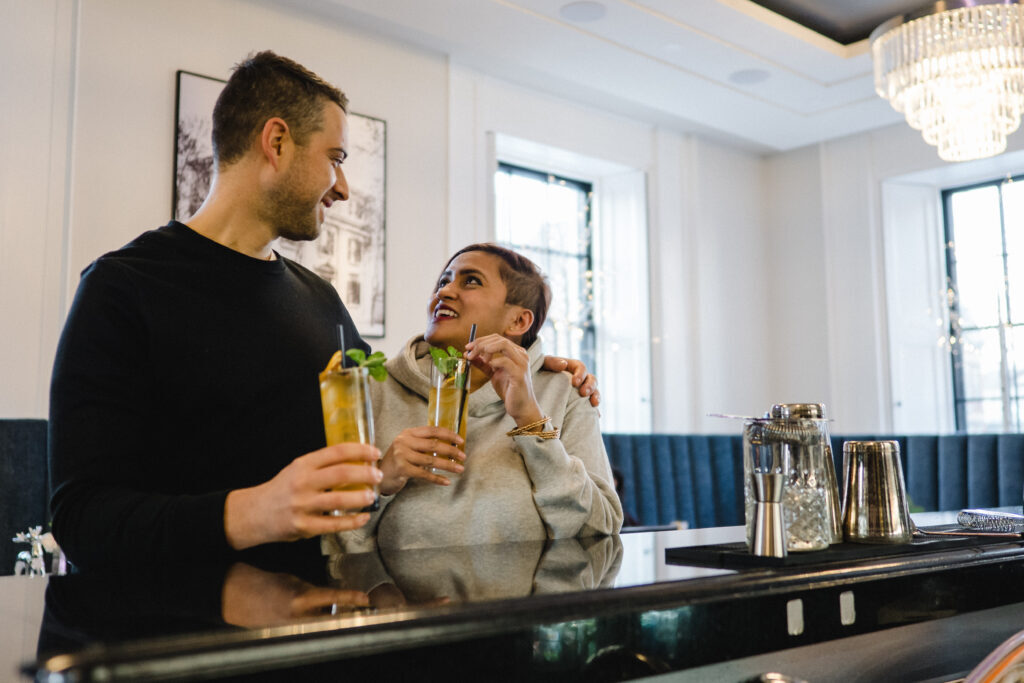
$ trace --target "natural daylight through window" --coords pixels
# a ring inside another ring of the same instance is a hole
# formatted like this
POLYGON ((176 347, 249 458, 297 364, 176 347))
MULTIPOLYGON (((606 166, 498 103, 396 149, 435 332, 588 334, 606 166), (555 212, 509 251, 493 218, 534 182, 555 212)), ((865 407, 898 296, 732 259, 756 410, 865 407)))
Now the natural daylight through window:
POLYGON ((951 353, 956 431, 975 433, 1020 431, 1024 420, 1024 230, 1024 175, 944 191, 947 280, 946 296, 950 311, 949 346, 951 353))
POLYGON ((587 183, 500 162, 495 178, 496 214, 496 240, 533 260, 549 278, 553 296, 548 316, 541 332, 547 354, 583 359, 591 372, 598 373, 595 351, 595 342, 591 208, 592 186, 587 183))

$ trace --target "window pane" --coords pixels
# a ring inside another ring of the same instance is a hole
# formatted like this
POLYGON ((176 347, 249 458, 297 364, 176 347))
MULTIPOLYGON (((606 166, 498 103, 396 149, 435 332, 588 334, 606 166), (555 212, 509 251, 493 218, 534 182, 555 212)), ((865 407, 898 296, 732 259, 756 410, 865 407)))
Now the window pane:
POLYGON ((968 401, 965 405, 965 410, 967 417, 968 433, 991 433, 1004 431, 1003 426, 1002 404, 1000 400, 985 400, 981 401, 968 401))
POLYGON ((1003 295, 1003 258, 999 256, 962 260, 957 256, 957 278, 959 325, 964 328, 998 325, 1000 318, 1000 299, 1003 295))
POLYGON ((1002 183, 1003 212, 1008 259, 1007 271, 1011 276, 1008 283, 1009 295, 1010 323, 1024 323, 1024 231, 1019 228, 1024 225, 1024 182, 1002 183))
POLYGON ((1007 246, 1007 252, 1012 255, 1024 255, 1024 232, 1018 228, 1024 224, 1024 179, 1017 182, 1002 183, 1001 188, 1003 200, 1004 221, 1007 228, 1005 237, 1007 246), (1011 227, 1016 225, 1018 229, 1011 227))
POLYGON ((1009 366, 1008 373, 1011 379, 1010 394, 1010 399, 1016 399, 1024 396, 1024 326, 1014 326, 1007 331, 1007 362, 1009 366))
POLYGON ((548 277, 552 292, 552 301, 541 335, 546 353, 582 359, 591 371, 595 373, 594 334, 592 311, 589 204, 591 187, 587 184, 502 164, 495 176, 496 240, 534 261, 548 277))
POLYGON ((956 310, 951 311, 951 335, 959 337, 961 343, 953 349, 955 400, 962 409, 958 414, 958 429, 974 433, 1020 428, 1020 398, 1024 384, 1024 332, 1012 325, 1024 325, 1024 233, 1019 226, 1024 225, 1024 183, 994 181, 983 186, 948 192, 950 259, 949 270, 950 286, 956 294, 956 310))
POLYGON ((953 215, 953 237, 956 247, 957 262, 1002 255, 1003 249, 1000 227, 1000 210, 998 202, 998 188, 994 186, 986 186, 980 188, 958 192, 953 195, 951 203, 953 215))
POLYGON ((959 350, 959 357, 962 364, 964 385, 962 398, 968 399, 985 398, 999 399, 1003 393, 1000 378, 1000 347, 998 329, 989 329, 963 333, 959 350))

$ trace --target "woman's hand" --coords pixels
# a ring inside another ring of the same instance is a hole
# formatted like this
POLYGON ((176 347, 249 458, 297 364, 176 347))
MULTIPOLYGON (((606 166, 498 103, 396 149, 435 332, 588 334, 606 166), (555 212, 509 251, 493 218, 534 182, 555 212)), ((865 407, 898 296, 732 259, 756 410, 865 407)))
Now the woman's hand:
POLYGON ((403 488, 409 479, 421 479, 435 484, 447 486, 451 484, 447 478, 431 473, 430 468, 436 468, 460 474, 464 469, 462 464, 467 456, 457 447, 464 443, 462 438, 452 431, 439 427, 423 426, 404 430, 396 437, 387 451, 381 463, 381 469, 383 476, 380 486, 381 494, 392 495, 403 488))
POLYGON ((489 376, 492 386, 504 402, 506 411, 516 422, 518 427, 538 421, 544 416, 533 391, 528 351, 521 346, 498 334, 491 334, 466 344, 466 357, 477 367, 489 376))

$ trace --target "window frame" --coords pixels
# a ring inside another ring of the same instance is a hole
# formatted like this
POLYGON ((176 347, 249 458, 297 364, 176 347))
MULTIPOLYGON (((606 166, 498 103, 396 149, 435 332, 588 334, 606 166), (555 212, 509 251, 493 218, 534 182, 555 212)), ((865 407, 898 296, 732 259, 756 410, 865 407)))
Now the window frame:
MULTIPOLYGON (((595 271, 593 228, 593 183, 569 177, 559 173, 542 171, 519 164, 498 160, 495 177, 500 173, 530 178, 546 184, 559 183, 573 187, 581 194, 584 200, 586 218, 585 225, 587 236, 584 252, 569 252, 538 245, 533 245, 511 241, 505 242, 498 240, 498 243, 520 253, 526 250, 543 253, 551 256, 580 259, 582 263, 582 272, 591 273, 595 271)), ((585 307, 585 314, 583 318, 573 322, 583 330, 583 337, 580 342, 581 358, 587 365, 589 372, 598 373, 597 345, 597 332, 593 304, 592 282, 586 288, 591 292, 591 303, 585 307)), ((549 312, 548 322, 555 326, 549 312)))
MULTIPOLYGON (((944 189, 941 192, 943 235, 945 239, 946 289, 947 294, 949 354, 951 375, 954 426, 957 433, 971 433, 967 417, 967 404, 992 399, 996 397, 967 397, 963 363, 963 333, 992 329, 991 325, 974 326, 966 328, 961 325, 960 314, 955 235, 953 216, 953 199, 957 194, 987 187, 995 187, 997 191, 1003 281, 1008 283, 1010 278, 1007 246, 1005 204, 1002 190, 1006 184, 1024 181, 1024 174, 1008 176, 944 189)), ((1011 387, 1007 380, 1005 366, 1001 361, 1001 389, 999 398, 1002 405, 1003 418, 1002 431, 1006 432, 1020 428, 1019 419, 1020 403, 1024 399, 1017 390, 1016 381, 1011 387)), ((1007 314, 1007 320, 1003 323, 1003 327, 1024 327, 1024 321, 1017 323, 1012 322, 1010 303, 1010 286, 1006 285, 1000 295, 1007 314)), ((1000 357, 1005 361, 1007 354, 1004 332, 1000 331, 1000 357)))

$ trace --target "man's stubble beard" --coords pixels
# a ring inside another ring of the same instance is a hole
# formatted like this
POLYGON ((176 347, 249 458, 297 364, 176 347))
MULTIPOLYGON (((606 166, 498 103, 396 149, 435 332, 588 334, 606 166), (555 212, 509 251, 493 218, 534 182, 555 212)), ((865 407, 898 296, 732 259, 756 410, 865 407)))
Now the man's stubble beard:
POLYGON ((316 239, 321 231, 319 216, 320 197, 302 197, 297 188, 303 185, 301 177, 297 177, 294 165, 286 177, 282 179, 279 185, 268 191, 265 214, 267 220, 273 227, 278 237, 294 241, 311 241, 316 239))

